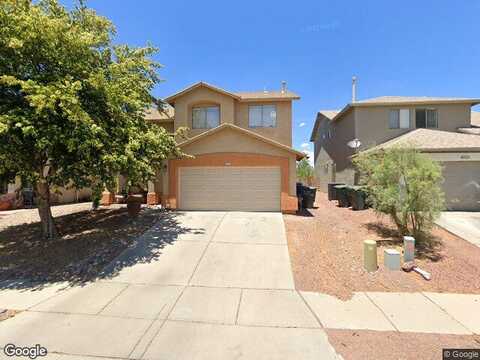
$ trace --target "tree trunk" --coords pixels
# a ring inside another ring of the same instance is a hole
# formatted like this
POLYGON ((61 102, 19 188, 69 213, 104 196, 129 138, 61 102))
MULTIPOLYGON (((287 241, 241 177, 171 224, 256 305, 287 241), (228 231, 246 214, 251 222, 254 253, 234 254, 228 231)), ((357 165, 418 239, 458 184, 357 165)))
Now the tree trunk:
POLYGON ((40 180, 36 185, 37 195, 37 200, 38 210, 41 222, 42 230, 42 236, 44 240, 54 239, 57 235, 57 231, 54 222, 51 210, 50 199, 50 191, 48 183, 44 180, 40 180))

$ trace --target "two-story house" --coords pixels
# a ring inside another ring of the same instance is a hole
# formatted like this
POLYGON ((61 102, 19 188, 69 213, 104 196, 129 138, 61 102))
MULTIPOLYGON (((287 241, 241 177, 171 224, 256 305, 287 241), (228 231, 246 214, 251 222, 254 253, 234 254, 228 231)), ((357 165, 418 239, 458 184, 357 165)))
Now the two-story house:
POLYGON ((467 131, 472 128, 471 117, 471 107, 480 103, 480 99, 455 98, 413 97, 387 96, 358 101, 354 97, 355 89, 352 89, 352 102, 340 110, 318 112, 310 139, 314 144, 315 177, 320 189, 325 191, 329 182, 341 182, 354 185, 358 180, 357 175, 352 165, 351 158, 355 153, 374 148, 385 148, 395 146, 412 146, 429 155, 440 162, 443 168, 444 181, 442 185, 446 196, 447 208, 453 210, 480 210, 480 135, 467 131), (350 142, 356 138, 361 146, 357 148, 350 142))
POLYGON ((282 87, 280 91, 231 92, 203 82, 199 82, 164 99, 172 107, 163 112, 152 110, 146 113, 147 120, 157 122, 171 132, 181 127, 189 128, 187 139, 179 139, 179 147, 192 158, 170 159, 158 173, 156 180, 149 183, 147 196, 149 204, 162 203, 169 208, 191 210, 243 210, 292 212, 297 209, 296 186, 296 161, 306 156, 292 148, 292 101, 300 98, 286 89, 286 83, 282 83, 282 87))

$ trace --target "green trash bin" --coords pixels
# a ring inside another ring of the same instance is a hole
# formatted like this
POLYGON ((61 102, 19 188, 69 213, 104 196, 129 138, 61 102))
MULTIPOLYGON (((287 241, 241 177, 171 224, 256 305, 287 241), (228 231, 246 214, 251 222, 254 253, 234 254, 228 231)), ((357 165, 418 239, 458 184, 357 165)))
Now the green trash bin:
POLYGON ((339 207, 348 207, 350 206, 349 202, 347 189, 348 185, 338 185, 334 186, 339 207))
POLYGON ((363 187, 359 186, 352 186, 349 193, 350 202, 353 210, 362 210, 366 209, 366 194, 363 187))

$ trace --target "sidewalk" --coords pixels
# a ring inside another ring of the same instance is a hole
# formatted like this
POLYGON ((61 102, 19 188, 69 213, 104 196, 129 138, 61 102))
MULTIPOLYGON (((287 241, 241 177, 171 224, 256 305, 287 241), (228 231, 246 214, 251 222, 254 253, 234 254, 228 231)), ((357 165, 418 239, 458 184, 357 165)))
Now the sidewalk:
POLYGON ((112 277, 81 287, 63 289, 63 283, 35 291, 5 289, 0 291, 0 308, 24 310, 13 318, 0 322, 0 348, 9 343, 25 346, 41 344, 52 354, 70 355, 127 359, 230 359, 235 358, 258 359, 336 359, 340 357, 330 343, 326 331, 332 329, 372 330, 387 333, 480 334, 480 295, 413 293, 359 292, 346 302, 325 294, 294 290, 282 218, 280 214, 260 214, 188 213, 179 217, 185 229, 181 234, 171 234, 159 224, 144 234, 138 245, 125 253, 110 270, 112 277))

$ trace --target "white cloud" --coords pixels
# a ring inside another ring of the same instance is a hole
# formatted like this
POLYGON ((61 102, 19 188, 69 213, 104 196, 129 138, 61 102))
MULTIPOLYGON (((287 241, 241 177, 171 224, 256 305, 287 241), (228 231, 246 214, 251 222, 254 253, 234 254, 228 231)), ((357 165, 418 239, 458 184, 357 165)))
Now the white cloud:
POLYGON ((299 125, 299 127, 303 127, 307 124, 305 122, 301 122, 299 125))
POLYGON ((301 146, 301 148, 306 149, 310 148, 310 143, 304 142, 306 143, 302 143, 301 146))
POLYGON ((311 166, 314 166, 314 155, 313 151, 305 150, 302 152, 305 153, 308 157, 309 162, 311 166))

